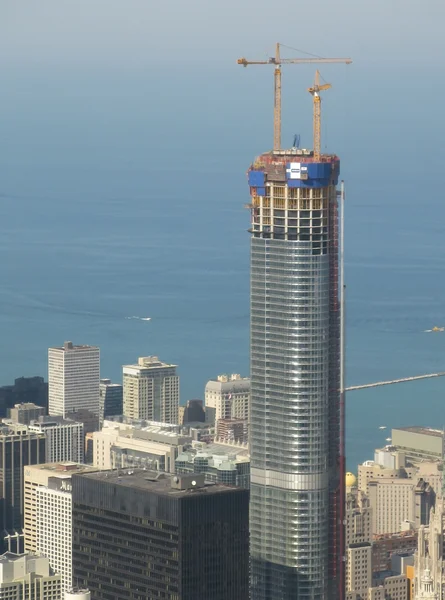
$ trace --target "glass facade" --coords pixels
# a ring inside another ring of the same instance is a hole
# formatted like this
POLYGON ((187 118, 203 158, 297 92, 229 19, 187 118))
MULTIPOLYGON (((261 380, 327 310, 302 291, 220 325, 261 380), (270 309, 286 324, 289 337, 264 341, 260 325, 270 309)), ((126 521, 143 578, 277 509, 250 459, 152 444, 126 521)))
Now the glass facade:
POLYGON ((335 184, 315 189, 289 187, 284 183, 269 180, 262 195, 252 194, 251 281, 251 492, 250 521, 253 600, 325 600, 332 597, 328 582, 336 577, 339 558, 336 543, 338 526, 337 501, 338 486, 339 422, 338 374, 339 368, 337 262, 337 201, 335 184))
POLYGON ((249 564, 248 491, 224 486, 208 486, 187 490, 172 489, 170 484, 171 478, 147 471, 109 472, 73 476, 73 577, 78 586, 88 586, 95 600, 142 600, 153 599, 178 600, 249 600, 249 564))

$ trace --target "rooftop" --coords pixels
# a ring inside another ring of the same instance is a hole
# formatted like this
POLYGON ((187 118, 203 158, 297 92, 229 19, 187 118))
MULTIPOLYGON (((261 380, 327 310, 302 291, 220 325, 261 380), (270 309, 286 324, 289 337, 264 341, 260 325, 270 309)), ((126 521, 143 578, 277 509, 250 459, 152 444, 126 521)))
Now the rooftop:
MULTIPOLYGON (((105 481, 111 484, 152 492, 162 495, 176 497, 189 496, 193 494, 211 494, 226 493, 242 489, 218 483, 212 484, 205 484, 204 486, 191 489, 177 489, 172 487, 172 480, 175 476, 142 469, 138 469, 132 470, 124 469, 122 470, 113 470, 82 474, 82 477, 98 481, 105 481)), ((184 477, 183 475, 177 477, 184 477)))
POLYGON ((422 426, 410 426, 406 427, 393 428, 395 430, 404 431, 423 435, 427 435, 437 437, 441 437, 445 434, 442 430, 424 427, 422 426))
POLYGON ((67 351, 81 349, 100 349, 96 346, 86 345, 74 345, 71 341, 67 341, 61 346, 52 347, 49 349, 56 350, 60 350, 67 351))
POLYGON ((68 461, 64 462, 56 463, 47 463, 34 465, 30 465, 28 468, 32 469, 49 471, 57 473, 71 474, 76 473, 90 472, 99 471, 98 467, 94 467, 90 465, 68 461))
POLYGON ((156 356, 150 356, 146 357, 139 357, 137 364, 123 365, 123 369, 149 369, 170 368, 177 367, 177 365, 167 363, 163 362, 156 356))

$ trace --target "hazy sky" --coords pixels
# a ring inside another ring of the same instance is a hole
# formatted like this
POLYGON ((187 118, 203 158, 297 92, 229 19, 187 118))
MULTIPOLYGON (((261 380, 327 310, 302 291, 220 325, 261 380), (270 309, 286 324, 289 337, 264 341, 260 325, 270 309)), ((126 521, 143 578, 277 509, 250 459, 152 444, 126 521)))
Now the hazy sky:
POLYGON ((0 4, 0 64, 32 66, 57 63, 87 65, 117 65, 136 66, 176 60, 182 64, 207 65, 213 61, 227 64, 241 55, 260 58, 272 52, 275 41, 321 55, 350 56, 360 63, 379 62, 384 69, 393 67, 394 61, 439 66, 444 62, 443 24, 445 19, 445 3, 441 0, 377 0, 365 2, 361 0, 283 0, 274 2, 270 0, 110 0, 2 0, 0 4))

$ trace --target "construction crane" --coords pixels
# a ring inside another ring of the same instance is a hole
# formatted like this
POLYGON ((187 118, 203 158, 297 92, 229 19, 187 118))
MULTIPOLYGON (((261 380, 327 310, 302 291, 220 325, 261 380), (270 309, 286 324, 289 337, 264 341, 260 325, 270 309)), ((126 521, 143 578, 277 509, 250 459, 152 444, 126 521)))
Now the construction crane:
POLYGON ((311 64, 326 63, 340 63, 349 64, 353 61, 349 58, 323 58, 319 57, 305 58, 281 58, 280 53, 280 44, 277 42, 276 47, 275 57, 271 57, 267 60, 263 61, 251 61, 244 58, 237 59, 237 63, 246 67, 249 65, 266 65, 270 64, 275 65, 274 78, 274 141, 273 150, 280 150, 281 146, 281 65, 286 64, 298 64, 307 63, 311 64))
POLYGON ((332 87, 331 84, 327 83, 320 85, 320 75, 317 69, 315 76, 315 81, 312 87, 308 88, 308 92, 313 96, 313 139, 314 159, 315 163, 320 161, 321 149, 321 99, 320 92, 328 89, 332 87))

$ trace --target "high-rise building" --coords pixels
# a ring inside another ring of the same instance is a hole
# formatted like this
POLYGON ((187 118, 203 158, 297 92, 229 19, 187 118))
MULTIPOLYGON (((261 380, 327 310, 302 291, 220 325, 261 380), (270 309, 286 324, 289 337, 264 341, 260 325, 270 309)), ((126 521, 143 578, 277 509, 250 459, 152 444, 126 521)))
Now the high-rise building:
POLYGON ((220 375, 215 379, 208 381, 205 387, 205 403, 206 407, 215 409, 215 420, 236 418, 249 420, 250 390, 250 379, 241 377, 238 373, 229 375, 220 375))
POLYGON ((176 365, 169 364, 161 362, 155 355, 149 357, 139 357, 137 365, 127 365, 123 367, 123 412, 126 417, 138 419, 144 419, 167 423, 178 423, 179 391, 179 377, 176 373, 176 365))
POLYGON ((17 404, 9 410, 9 419, 14 423, 29 425, 31 421, 37 419, 41 416, 45 416, 45 408, 41 406, 38 406, 33 403, 24 403, 20 404, 17 404))
POLYGON ((316 161, 312 151, 294 148, 290 150, 274 150, 257 157, 249 169, 248 178, 251 194, 251 413, 250 417, 251 471, 250 527, 253 600, 285 600, 297 597, 301 600, 332 600, 343 586, 342 567, 341 494, 343 485, 340 428, 340 324, 337 187, 340 163, 336 155, 323 155, 316 161))
POLYGON ((167 598, 178 600, 249 600, 248 490, 217 484, 205 486, 203 474, 171 476, 140 470, 136 471, 111 471, 73 476, 73 574, 78 585, 88 585, 95 600, 129 600, 135 598, 167 598))
POLYGON ((5 551, 21 552, 23 548, 24 502, 24 471, 27 466, 44 462, 46 453, 46 437, 43 433, 30 432, 26 425, 11 424, 0 426, 0 455, 2 459, 0 463, 0 547, 5 551))
POLYGON ((205 412, 202 400, 197 399, 187 400, 187 403, 185 407, 179 407, 184 409, 182 419, 180 422, 182 424, 205 422, 205 412))
POLYGON ((123 386, 120 384, 112 383, 110 379, 100 379, 100 422, 102 423, 104 419, 111 416, 122 415, 123 413, 123 386))
POLYGON ((42 416, 32 422, 29 426, 29 430, 35 432, 44 433, 47 439, 46 448, 46 455, 45 462, 49 463, 70 461, 78 463, 84 462, 84 427, 83 423, 78 422, 58 416, 42 416))
POLYGON ((71 478, 74 473, 90 472, 97 469, 90 466, 66 462, 68 463, 53 463, 30 466, 25 469, 24 484, 24 503, 25 509, 24 520, 25 550, 34 554, 42 555, 48 558, 51 568, 62 577, 62 590, 67 590, 73 585, 72 576, 72 511, 71 478))
POLYGON ((49 562, 47 558, 30 554, 16 554, 8 552, 0 556, 0 600, 61 600, 61 580, 59 575, 54 574, 50 567, 49 562))
POLYGON ((59 415, 65 417, 70 413, 83 409, 87 409, 99 417, 100 354, 99 348, 95 346, 81 345, 75 345, 71 342, 65 342, 63 346, 50 348, 48 354, 49 415, 59 415))

